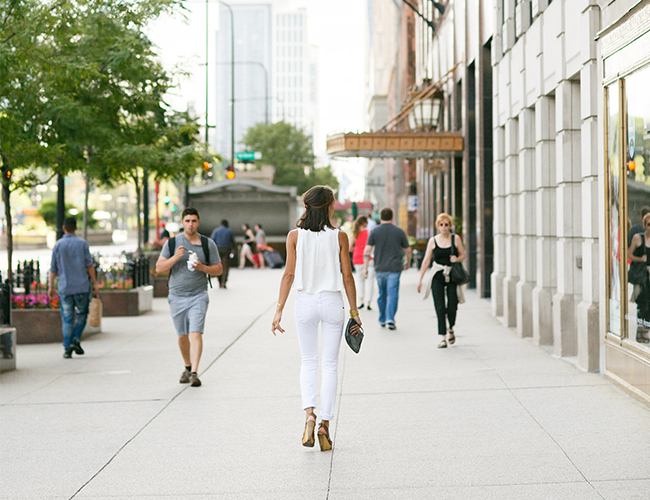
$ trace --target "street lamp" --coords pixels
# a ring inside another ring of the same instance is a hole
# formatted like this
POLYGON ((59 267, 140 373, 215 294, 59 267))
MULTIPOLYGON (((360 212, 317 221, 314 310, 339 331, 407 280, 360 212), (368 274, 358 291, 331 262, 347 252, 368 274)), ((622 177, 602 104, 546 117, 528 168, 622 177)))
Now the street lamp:
POLYGON ((441 112, 444 97, 442 92, 439 91, 429 96, 415 102, 408 116, 409 128, 413 130, 417 129, 432 130, 437 129, 441 112))

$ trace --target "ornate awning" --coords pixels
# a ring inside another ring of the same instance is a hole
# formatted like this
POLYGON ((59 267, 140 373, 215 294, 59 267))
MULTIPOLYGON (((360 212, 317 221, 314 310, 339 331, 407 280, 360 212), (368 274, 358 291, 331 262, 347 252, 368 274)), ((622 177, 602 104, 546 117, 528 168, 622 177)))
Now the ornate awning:
POLYGON ((336 157, 394 158, 427 158, 444 157, 461 155, 463 150, 463 137, 461 133, 451 132, 433 132, 429 133, 405 132, 369 132, 365 133, 350 133, 331 136, 327 138, 327 154, 336 157))

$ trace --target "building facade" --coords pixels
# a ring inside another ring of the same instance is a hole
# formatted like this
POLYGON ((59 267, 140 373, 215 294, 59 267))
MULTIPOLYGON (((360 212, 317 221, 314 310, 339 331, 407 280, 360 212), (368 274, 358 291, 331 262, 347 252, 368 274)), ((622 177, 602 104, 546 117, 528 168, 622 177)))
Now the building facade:
MULTIPOLYGON (((423 240, 435 234, 434 220, 440 212, 451 213, 469 251, 466 266, 480 296, 491 297, 493 313, 521 337, 531 337, 535 344, 551 347, 554 355, 570 361, 584 371, 599 371, 643 402, 650 403, 650 283, 630 284, 630 262, 643 252, 643 231, 641 210, 650 206, 650 98, 646 89, 650 71, 650 0, 464 0, 433 2, 416 0, 401 3, 398 10, 397 47, 385 104, 388 120, 411 113, 423 89, 434 89, 439 103, 437 120, 432 121, 431 134, 461 132, 463 140, 463 154, 430 158, 384 159, 386 203, 399 213, 399 223, 411 235, 423 240)), ((393 130, 414 130, 404 119, 393 130)))

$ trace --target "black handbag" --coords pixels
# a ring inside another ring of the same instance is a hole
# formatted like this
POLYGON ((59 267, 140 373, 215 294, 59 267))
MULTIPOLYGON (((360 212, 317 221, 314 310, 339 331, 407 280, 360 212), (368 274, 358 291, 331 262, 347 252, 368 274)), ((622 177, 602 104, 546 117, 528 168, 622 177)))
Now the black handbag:
POLYGON ((646 264, 642 262, 631 262, 628 273, 628 282, 637 285, 641 285, 649 279, 648 272, 646 268, 646 264))
MULTIPOLYGON (((629 267, 628 276, 628 282, 632 284, 638 285, 642 285, 650 279, 648 275, 647 267, 646 263, 642 262, 631 262, 629 267)), ((642 257, 645 251, 645 242, 643 240, 643 245, 638 247, 634 252, 634 256, 638 257, 642 257)), ((645 235, 642 235, 643 239, 645 240, 645 235)))
POLYGON ((345 339, 350 348, 356 353, 360 353, 359 352, 364 335, 362 327, 358 324, 354 318, 350 318, 347 324, 345 331, 345 339), (359 332, 355 335, 351 332, 351 328, 356 325, 359 329, 359 332))
MULTIPOLYGON (((450 277, 450 281, 458 285, 463 285, 469 283, 470 279, 469 275, 463 266, 460 262, 452 262, 451 265, 450 277)), ((455 244, 455 235, 453 232, 451 235, 452 236, 451 255, 457 255, 455 244)))

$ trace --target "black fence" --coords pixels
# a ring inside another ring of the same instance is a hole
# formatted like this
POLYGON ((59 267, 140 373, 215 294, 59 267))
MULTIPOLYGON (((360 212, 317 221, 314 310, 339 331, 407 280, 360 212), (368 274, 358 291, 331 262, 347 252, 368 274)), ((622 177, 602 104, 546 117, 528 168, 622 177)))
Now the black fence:
POLYGON ((0 326, 6 326, 11 324, 11 287, 8 281, 4 282, 2 280, 2 275, 0 272, 0 326))

